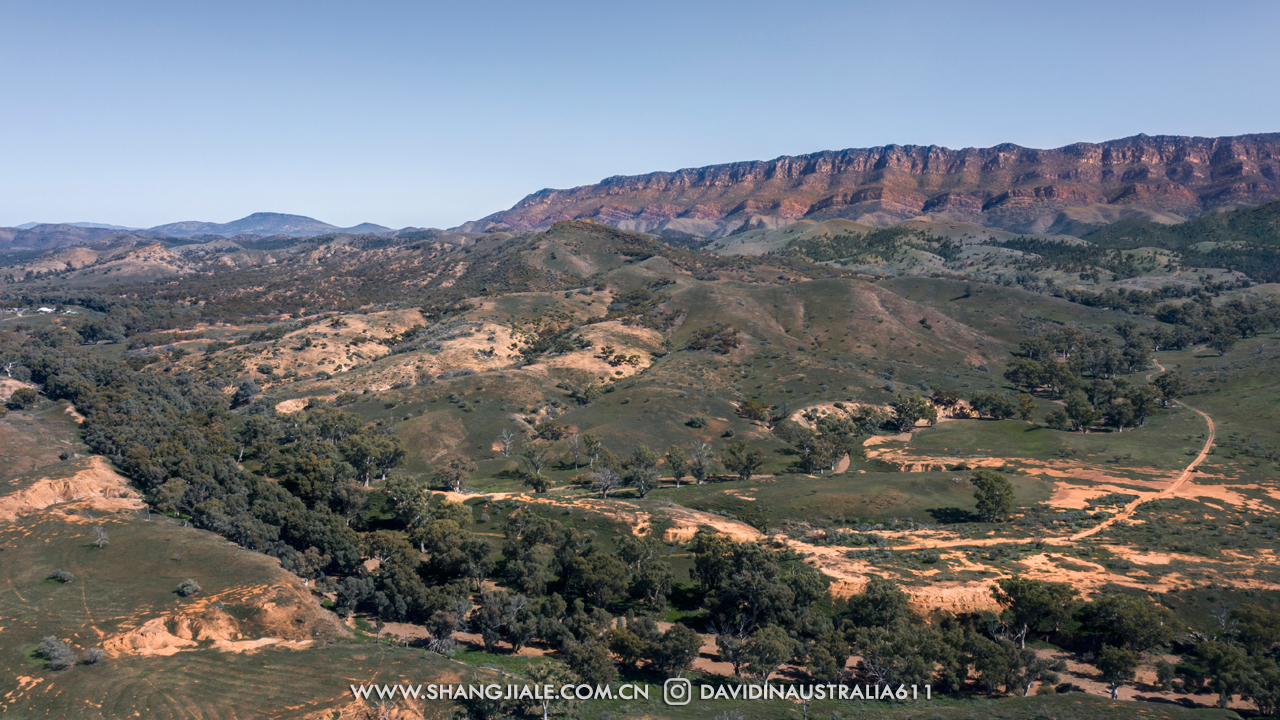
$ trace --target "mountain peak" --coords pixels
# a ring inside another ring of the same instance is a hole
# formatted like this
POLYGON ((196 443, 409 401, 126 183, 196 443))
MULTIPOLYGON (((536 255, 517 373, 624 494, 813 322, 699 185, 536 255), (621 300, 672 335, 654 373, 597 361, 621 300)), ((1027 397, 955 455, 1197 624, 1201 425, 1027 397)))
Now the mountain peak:
POLYGON ((229 237, 241 234, 307 236, 339 231, 339 227, 305 216, 272 212, 255 212, 243 218, 226 223, 217 223, 194 221, 187 221, 157 226, 150 230, 178 237, 189 237, 199 235, 220 235, 229 237))

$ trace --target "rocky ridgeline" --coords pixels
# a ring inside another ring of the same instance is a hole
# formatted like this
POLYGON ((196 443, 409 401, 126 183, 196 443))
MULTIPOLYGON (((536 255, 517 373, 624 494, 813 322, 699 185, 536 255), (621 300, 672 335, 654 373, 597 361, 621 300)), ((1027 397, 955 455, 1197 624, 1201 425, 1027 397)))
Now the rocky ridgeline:
POLYGON ((520 229, 542 228, 561 220, 589 218, 630 230, 721 236, 745 225, 773 227, 803 219, 819 221, 839 217, 884 226, 924 214, 1021 232, 1045 232, 1072 220, 1068 209, 1111 205, 1115 210, 1185 217, 1280 199, 1280 133, 1214 138, 1143 135, 1096 144, 1083 142, 1047 151, 1010 145, 955 150, 934 146, 897 146, 819 152, 807 155, 608 178, 599 183, 566 190, 544 189, 525 198, 510 209, 463 226, 461 230, 481 231, 504 226, 520 229))

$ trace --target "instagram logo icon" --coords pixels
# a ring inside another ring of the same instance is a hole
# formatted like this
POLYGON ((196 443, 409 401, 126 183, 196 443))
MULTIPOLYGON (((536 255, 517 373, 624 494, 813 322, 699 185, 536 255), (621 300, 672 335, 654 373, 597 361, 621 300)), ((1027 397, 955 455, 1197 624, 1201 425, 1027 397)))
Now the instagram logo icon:
POLYGON ((691 681, 686 678, 671 678, 666 680, 663 687, 663 699, 666 704, 670 706, 681 706, 689 704, 692 698, 691 681))

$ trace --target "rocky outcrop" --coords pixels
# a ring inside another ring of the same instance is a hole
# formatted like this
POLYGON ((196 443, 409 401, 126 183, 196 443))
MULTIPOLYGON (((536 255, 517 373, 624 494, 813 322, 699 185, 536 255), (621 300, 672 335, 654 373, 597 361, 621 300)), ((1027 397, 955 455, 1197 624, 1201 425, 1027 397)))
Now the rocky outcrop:
POLYGON ((821 152, 808 155, 609 178, 597 184, 565 190, 546 189, 528 196, 510 209, 462 226, 463 231, 482 231, 490 227, 541 229, 561 220, 588 218, 630 230, 687 234, 693 228, 710 237, 728 234, 746 222, 772 225, 800 219, 824 220, 838 217, 883 226, 926 214, 1024 233, 1047 227, 1067 208, 1116 205, 1135 210, 1184 217, 1280 199, 1280 133, 1215 138, 1143 135, 1100 143, 1080 143, 1046 151, 1012 145, 954 150, 935 146, 896 146, 821 152))

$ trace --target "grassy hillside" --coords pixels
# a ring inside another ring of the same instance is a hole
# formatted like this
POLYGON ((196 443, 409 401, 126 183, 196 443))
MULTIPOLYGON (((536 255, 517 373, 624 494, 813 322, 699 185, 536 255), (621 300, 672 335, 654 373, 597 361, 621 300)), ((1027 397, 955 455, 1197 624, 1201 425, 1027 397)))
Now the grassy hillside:
POLYGON ((1179 248, 1204 242, 1227 243, 1239 242, 1270 246, 1280 245, 1280 201, 1252 207, 1212 214, 1175 224, 1158 224, 1138 219, 1122 220, 1089 233, 1084 238, 1103 247, 1126 249, 1148 246, 1179 248))
POLYGON ((1183 264, 1192 267, 1221 267, 1245 273, 1259 282, 1275 282, 1280 276, 1280 203, 1274 202, 1255 207, 1212 214, 1177 224, 1159 224, 1139 219, 1123 220, 1085 235, 1085 239, 1101 248, 1125 250, 1142 247, 1155 247, 1178 251, 1183 264))

